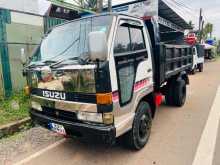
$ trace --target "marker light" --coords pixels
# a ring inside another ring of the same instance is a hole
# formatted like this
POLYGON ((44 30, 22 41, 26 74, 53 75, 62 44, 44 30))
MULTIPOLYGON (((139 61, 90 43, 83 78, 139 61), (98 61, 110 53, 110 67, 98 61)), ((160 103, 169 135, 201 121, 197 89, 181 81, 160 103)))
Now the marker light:
POLYGON ((113 113, 103 113, 103 123, 109 125, 109 124, 113 124, 114 120, 114 116, 113 113))
POLYGON ((105 93, 103 94, 96 94, 97 104, 104 105, 108 104, 112 104, 112 93, 105 93))

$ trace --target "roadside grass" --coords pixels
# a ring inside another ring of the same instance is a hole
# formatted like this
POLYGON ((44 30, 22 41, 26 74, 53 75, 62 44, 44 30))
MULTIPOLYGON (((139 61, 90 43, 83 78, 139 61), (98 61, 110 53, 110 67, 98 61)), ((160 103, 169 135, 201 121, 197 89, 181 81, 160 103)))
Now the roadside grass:
POLYGON ((28 109, 29 102, 29 98, 26 96, 25 96, 23 92, 15 92, 12 96, 8 98, 3 98, 3 96, 0 100, 0 126, 6 124, 19 120, 23 119, 29 116, 28 109))

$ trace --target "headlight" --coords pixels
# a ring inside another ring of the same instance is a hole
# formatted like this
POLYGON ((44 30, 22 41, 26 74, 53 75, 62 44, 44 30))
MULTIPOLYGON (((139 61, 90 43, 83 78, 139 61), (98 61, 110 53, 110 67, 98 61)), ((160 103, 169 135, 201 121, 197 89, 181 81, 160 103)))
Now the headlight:
POLYGON ((32 101, 31 103, 31 107, 35 110, 39 111, 43 111, 41 105, 39 103, 32 101))
POLYGON ((78 120, 87 121, 99 123, 103 123, 103 121, 102 114, 100 113, 94 113, 82 112, 78 112, 77 115, 78 120))

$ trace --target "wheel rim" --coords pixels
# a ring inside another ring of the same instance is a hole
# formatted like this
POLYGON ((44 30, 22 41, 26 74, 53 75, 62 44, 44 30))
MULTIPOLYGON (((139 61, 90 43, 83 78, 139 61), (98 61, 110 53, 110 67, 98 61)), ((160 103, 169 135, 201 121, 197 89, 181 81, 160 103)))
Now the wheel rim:
POLYGON ((140 120, 139 129, 139 136, 141 140, 148 138, 150 133, 151 126, 151 122, 147 115, 143 115, 140 120))

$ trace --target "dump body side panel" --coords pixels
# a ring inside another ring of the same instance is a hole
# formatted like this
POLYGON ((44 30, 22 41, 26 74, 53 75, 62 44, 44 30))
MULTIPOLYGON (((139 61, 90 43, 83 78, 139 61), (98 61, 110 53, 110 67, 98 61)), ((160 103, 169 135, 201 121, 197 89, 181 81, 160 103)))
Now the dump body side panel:
POLYGON ((161 85, 173 76, 180 74, 181 72, 189 70, 192 66, 193 62, 192 49, 192 47, 187 45, 174 45, 164 44, 160 44, 158 45, 157 46, 157 51, 155 55, 154 54, 155 64, 155 74, 154 72, 155 83, 156 89, 159 89, 161 85))

